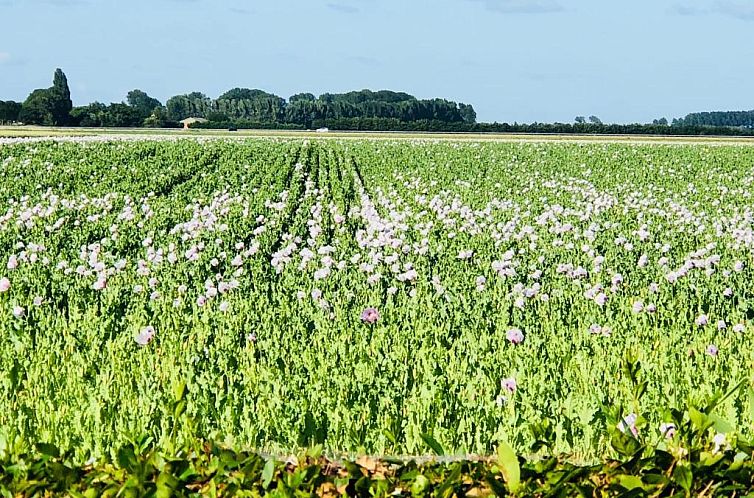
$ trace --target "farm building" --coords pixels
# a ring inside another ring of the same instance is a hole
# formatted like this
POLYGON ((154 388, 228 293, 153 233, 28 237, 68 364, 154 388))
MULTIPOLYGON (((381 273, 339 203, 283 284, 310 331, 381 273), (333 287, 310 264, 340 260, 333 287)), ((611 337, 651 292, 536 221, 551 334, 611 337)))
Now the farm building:
POLYGON ((195 123, 204 123, 208 121, 208 120, 204 118, 190 117, 180 121, 180 122, 183 126, 183 129, 189 129, 190 125, 194 124, 195 123))

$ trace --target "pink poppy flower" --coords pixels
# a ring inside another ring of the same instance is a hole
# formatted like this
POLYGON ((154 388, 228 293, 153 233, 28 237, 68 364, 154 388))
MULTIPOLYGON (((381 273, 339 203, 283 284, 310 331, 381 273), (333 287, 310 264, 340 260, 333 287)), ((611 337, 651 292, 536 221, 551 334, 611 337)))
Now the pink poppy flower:
POLYGON ((510 378, 503 379, 501 382, 501 387, 510 393, 514 393, 517 389, 517 383, 515 379, 515 378, 510 377, 510 378))
POLYGON ((664 423, 660 425, 660 431, 667 439, 671 439, 675 436, 676 432, 676 427, 674 423, 664 423))
POLYGON ((151 326, 144 327, 136 336, 135 341, 141 346, 146 346, 153 338, 155 334, 155 329, 151 326))
POLYGON ((377 309, 372 307, 368 307, 363 310, 360 316, 362 322, 366 323, 371 325, 375 323, 380 319, 380 315, 377 309))
POLYGON ((515 345, 521 344, 524 340, 524 336, 523 332, 519 329, 515 328, 510 328, 506 333, 506 337, 508 341, 515 345))

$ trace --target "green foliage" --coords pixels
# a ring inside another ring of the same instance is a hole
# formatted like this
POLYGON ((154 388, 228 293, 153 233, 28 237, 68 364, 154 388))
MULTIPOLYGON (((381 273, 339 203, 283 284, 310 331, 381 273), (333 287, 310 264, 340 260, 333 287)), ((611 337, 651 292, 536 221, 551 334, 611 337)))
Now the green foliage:
POLYGON ((15 122, 19 120, 19 114, 22 108, 22 104, 17 102, 11 101, 0 101, 0 123, 11 123, 15 122))
POLYGON ((176 140, 7 143, 0 148, 0 273, 11 285, 0 297, 0 431, 12 447, 30 448, 40 442, 71 450, 72 461, 117 457, 116 449, 145 437, 157 447, 178 449, 202 440, 220 440, 232 446, 283 453, 315 445, 332 454, 491 454, 505 440, 517 454, 570 455, 587 464, 612 456, 642 460, 656 446, 668 452, 683 448, 709 465, 720 455, 711 439, 738 449, 751 436, 754 419, 750 374, 754 310, 749 219, 752 148, 737 146, 459 142, 392 140, 176 140), (360 313, 372 305, 380 311, 376 323, 363 323, 360 313), (506 334, 513 327, 522 330, 526 340, 514 346, 506 334), (608 296, 601 306, 588 296, 596 285, 608 296), (147 327, 154 327, 154 337, 137 340, 147 327), (681 268, 687 274, 671 282, 668 276, 681 268), (635 313, 636 301, 655 307, 635 313), (664 437, 672 423, 678 439, 664 437))
POLYGON ((212 112, 208 114, 206 119, 213 122, 220 123, 225 123, 230 122, 230 120, 226 114, 219 112, 212 112))
POLYGON ((161 106, 153 109, 151 115, 144 119, 143 124, 144 127, 153 128, 174 128, 179 126, 179 123, 170 120, 166 108, 161 106))
POLYGON ((401 122, 416 122, 424 120, 435 120, 439 122, 474 123, 477 116, 472 106, 439 99, 419 100, 408 94, 385 91, 374 92, 367 90, 342 94, 324 94, 317 98, 308 93, 293 95, 289 102, 275 95, 259 90, 235 88, 213 100, 200 93, 171 97, 167 103, 168 114, 174 121, 190 117, 205 117, 223 115, 227 119, 210 119, 217 122, 229 121, 239 124, 250 122, 267 124, 292 125, 311 128, 316 121, 337 121, 347 119, 386 119, 401 122))
POLYGON ((679 120, 674 120, 673 126, 724 127, 742 127, 750 129, 754 129, 754 109, 747 111, 725 111, 692 113, 679 120))
POLYGON ((72 107, 72 103, 66 75, 58 68, 54 75, 52 88, 46 89, 37 89, 32 92, 23 104, 18 117, 19 121, 28 124, 63 126, 69 124, 72 107))
POLYGON ((203 94, 198 92, 192 92, 190 94, 175 96, 167 100, 166 107, 169 119, 176 122, 184 119, 188 117, 204 117, 212 110, 211 105, 211 100, 203 94))
POLYGON ((94 102, 86 106, 74 107, 71 112, 71 118, 72 122, 75 126, 90 127, 101 127, 107 119, 106 115, 108 112, 107 105, 98 102, 94 102))
POLYGON ((468 105, 463 103, 458 104, 459 113, 461 117, 465 123, 476 123, 476 119, 477 115, 472 105, 468 105))
POLYGON ((308 93, 299 93, 289 97, 288 102, 289 104, 293 104, 300 101, 309 102, 314 102, 316 99, 315 95, 308 93))
POLYGON ((71 113, 71 119, 72 123, 78 126, 89 127, 133 127, 142 126, 144 119, 140 111, 135 107, 128 105, 115 103, 108 105, 96 102, 87 106, 79 107, 74 108, 71 113))
POLYGON ((682 119, 674 119, 670 129, 666 118, 656 119, 650 124, 604 124, 597 116, 576 116, 575 124, 559 123, 476 123, 477 115, 472 105, 435 98, 422 100, 404 92, 360 90, 339 94, 325 93, 317 97, 310 93, 298 93, 287 100, 259 89, 233 88, 214 100, 199 92, 170 97, 163 108, 158 100, 137 89, 128 93, 127 101, 133 112, 121 108, 119 104, 112 104, 104 111, 97 102, 73 110, 66 75, 57 68, 52 88, 33 91, 19 110, 17 104, 0 102, 0 123, 18 121, 29 124, 48 125, 175 127, 180 120, 190 117, 206 118, 213 122, 198 127, 209 128, 309 129, 326 127, 335 130, 494 133, 603 134, 696 135, 754 136, 753 111, 691 113, 682 119))
POLYGON ((151 116, 156 109, 162 107, 162 105, 158 100, 151 97, 146 93, 138 89, 130 91, 127 95, 127 101, 128 105, 134 108, 138 113, 139 117, 142 121, 151 116))
POLYGON ((226 92, 217 98, 220 100, 255 100, 260 99, 265 100, 270 98, 275 99, 280 98, 274 95, 258 89, 235 88, 226 92))
POLYGON ((649 449, 642 458, 607 460, 595 465, 576 465, 563 458, 524 459, 515 455, 509 447, 502 446, 496 459, 457 459, 413 461, 362 457, 355 460, 334 460, 323 457, 315 448, 281 460, 206 442, 171 453, 156 449, 149 441, 138 440, 119 447, 115 456, 82 465, 71 462, 69 455, 50 445, 39 445, 30 453, 0 453, 0 492, 5 496, 185 496, 325 496, 527 496, 537 497, 556 496, 742 496, 754 491, 754 465, 749 454, 728 450, 719 453, 712 462, 681 458, 659 449, 649 449))
POLYGON ((72 105, 71 95, 66 77, 62 70, 58 68, 54 73, 53 84, 50 90, 53 100, 52 112, 53 116, 53 120, 56 125, 67 125, 69 122, 72 105))
POLYGON ((23 104, 18 117, 20 121, 26 124, 31 124, 51 126, 56 124, 54 112, 55 108, 55 98, 52 92, 48 89, 36 89, 27 98, 23 104))

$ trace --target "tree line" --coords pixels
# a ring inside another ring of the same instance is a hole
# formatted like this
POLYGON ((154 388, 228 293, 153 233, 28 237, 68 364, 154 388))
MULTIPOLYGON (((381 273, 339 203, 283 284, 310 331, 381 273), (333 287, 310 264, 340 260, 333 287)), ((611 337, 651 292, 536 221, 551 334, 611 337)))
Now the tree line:
POLYGON ((388 118, 342 118, 340 119, 314 121, 311 128, 307 128, 297 125, 276 125, 272 123, 248 122, 209 122, 193 124, 191 128, 208 129, 224 129, 230 127, 236 127, 240 129, 289 129, 300 130, 318 128, 327 128, 334 131, 391 131, 453 133, 502 133, 549 134, 645 135, 717 136, 754 136, 754 130, 736 127, 690 126, 672 126, 657 123, 647 124, 563 123, 468 123, 460 122, 452 123, 429 120, 407 122, 388 118))
POLYGON ((310 129, 315 122, 351 118, 385 118, 408 122, 415 121, 432 120, 450 123, 476 123, 476 113, 471 105, 440 99, 420 100, 409 94, 384 90, 376 92, 364 90, 340 94, 325 93, 317 97, 310 93, 303 93, 291 96, 287 101, 279 96, 259 90, 235 88, 214 99, 198 92, 172 97, 165 103, 169 119, 176 121, 189 117, 203 118, 216 122, 245 122, 297 125, 310 129))
POLYGON ((435 121, 451 123, 476 123, 476 113, 471 105, 437 98, 422 100, 403 92, 362 90, 340 94, 325 93, 317 97, 310 93, 301 93, 286 99, 259 89, 233 88, 213 100, 199 91, 172 97, 164 104, 141 90, 133 90, 127 94, 125 102, 106 104, 95 102, 85 106, 73 107, 66 77, 62 70, 56 69, 52 88, 34 90, 23 103, 0 101, 0 122, 20 122, 26 124, 53 126, 116 127, 173 127, 186 118, 203 118, 215 123, 231 124, 256 123, 267 127, 310 128, 316 122, 346 119, 375 118, 395 119, 402 122, 421 121, 435 121))
POLYGON ((750 129, 754 129, 754 110, 748 111, 724 111, 691 113, 680 119, 673 119, 673 126, 706 126, 729 127, 741 127, 750 129))
POLYGON ((494 133, 542 133, 563 134, 580 133, 607 134, 754 135, 754 111, 711 112, 693 113, 669 123, 666 118, 656 119, 650 124, 605 124, 596 116, 577 116, 573 123, 478 123, 476 113, 472 105, 441 99, 419 99, 404 92, 363 90, 337 94, 327 93, 317 96, 311 93, 299 93, 286 99, 259 89, 234 88, 213 99, 200 92, 194 92, 169 98, 164 104, 138 88, 127 93, 125 102, 105 104, 97 102, 77 107, 73 106, 66 76, 61 69, 56 69, 51 88, 33 90, 24 102, 0 101, 0 123, 19 123, 51 126, 116 127, 178 127, 181 120, 191 117, 207 120, 192 124, 195 128, 234 129, 308 129, 327 128, 335 130, 378 131, 408 131, 494 133))

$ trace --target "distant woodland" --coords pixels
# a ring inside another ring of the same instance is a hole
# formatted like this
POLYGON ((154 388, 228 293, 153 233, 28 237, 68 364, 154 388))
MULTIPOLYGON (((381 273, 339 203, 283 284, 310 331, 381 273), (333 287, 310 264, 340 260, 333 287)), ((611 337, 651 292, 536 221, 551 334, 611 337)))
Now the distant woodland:
POLYGON ((726 127, 742 127, 750 129, 754 129, 754 110, 748 111, 732 111, 702 112, 692 113, 683 118, 674 120, 672 126, 703 126, 726 127))
POLYGON ((656 119, 652 123, 621 125, 603 123, 597 116, 577 116, 573 123, 478 123, 476 112, 472 105, 439 98, 419 99, 404 92, 362 90, 339 94, 327 93, 316 96, 311 93, 299 93, 286 99, 259 89, 234 88, 215 98, 196 92, 171 97, 164 104, 139 89, 129 91, 124 102, 107 104, 96 102, 83 106, 73 107, 66 76, 61 69, 56 69, 51 87, 32 91, 24 102, 0 101, 0 124, 17 123, 50 126, 111 127, 178 127, 185 118, 203 118, 190 126, 199 128, 236 129, 314 129, 326 127, 332 130, 531 133, 665 134, 686 135, 754 135, 754 111, 706 112, 693 113, 669 123, 665 118, 656 119))

